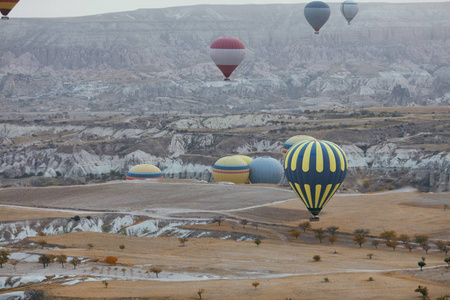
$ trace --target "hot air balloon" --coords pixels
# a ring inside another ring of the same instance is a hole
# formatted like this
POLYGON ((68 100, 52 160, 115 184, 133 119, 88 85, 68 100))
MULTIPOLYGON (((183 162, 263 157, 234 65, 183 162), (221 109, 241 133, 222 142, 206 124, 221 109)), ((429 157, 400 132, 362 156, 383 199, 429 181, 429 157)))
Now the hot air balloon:
POLYGON ((358 12, 358 4, 354 1, 352 0, 348 0, 341 3, 340 9, 342 14, 348 22, 348 25, 350 25, 350 23, 354 17, 355 17, 358 12))
POLYGON ((251 157, 244 155, 233 155, 233 157, 237 157, 243 160, 249 165, 253 160, 251 157))
POLYGON ((290 138, 285 142, 283 146, 282 151, 283 159, 291 146, 299 142, 310 140, 315 140, 315 138, 310 136, 304 135, 298 135, 290 138))
POLYGON ((232 73, 238 66, 244 58, 245 54, 245 48, 243 43, 239 40, 235 38, 229 37, 224 37, 216 40, 211 44, 210 49, 210 55, 213 61, 222 72, 225 77, 225 80, 230 80, 229 78, 232 73))
POLYGON ((238 157, 232 156, 226 156, 216 161, 213 167, 213 177, 216 182, 232 182, 236 184, 242 184, 248 182, 249 170, 249 165, 245 161, 238 157))
POLYGON ((330 15, 330 8, 326 3, 319 1, 314 1, 307 4, 304 9, 304 15, 306 19, 311 26, 315 31, 315 34, 319 34, 319 31, 322 26, 326 23, 330 15))
POLYGON ((283 172, 283 168, 279 161, 273 158, 269 157, 259 157, 252 161, 249 166, 250 170, 249 178, 251 183, 259 183, 278 184, 282 178, 283 172))
POLYGON ((1 19, 3 20, 7 20, 10 18, 7 16, 14 7, 20 0, 0 0, 0 11, 2 15, 1 19))
POLYGON ((313 215, 310 221, 315 221, 319 220, 318 215, 321 210, 335 193, 344 180, 348 169, 348 164, 346 156, 342 149, 334 143, 327 141, 306 141, 298 143, 292 146, 286 154, 284 166, 285 175, 292 188, 308 209, 313 215))
POLYGON ((126 179, 129 180, 140 179, 138 180, 152 179, 163 178, 163 174, 159 168, 153 165, 149 164, 141 164, 133 167, 129 170, 127 174, 126 179))

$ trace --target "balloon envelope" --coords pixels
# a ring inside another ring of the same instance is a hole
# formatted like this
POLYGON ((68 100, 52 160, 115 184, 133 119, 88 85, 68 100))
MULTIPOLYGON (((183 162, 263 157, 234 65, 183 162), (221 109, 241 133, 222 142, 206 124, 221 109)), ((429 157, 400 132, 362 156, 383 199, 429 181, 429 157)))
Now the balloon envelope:
POLYGON ((315 140, 315 138, 310 136, 304 135, 298 135, 290 138, 285 142, 283 146, 282 151, 283 159, 290 147, 299 142, 311 140, 315 140))
POLYGON ((249 164, 254 160, 251 157, 243 155, 233 155, 233 157, 237 157, 243 160, 248 164, 249 164))
POLYGON ((153 165, 149 164, 141 164, 133 167, 128 171, 126 179, 128 180, 141 179, 139 180, 150 179, 163 178, 163 174, 159 168, 153 165))
POLYGON ((225 38, 220 38, 214 41, 210 47, 210 55, 213 61, 222 72, 227 79, 229 78, 232 73, 238 66, 245 57, 245 48, 243 43, 239 40, 235 38, 229 37, 223 37, 225 38))
POLYGON ((7 16, 14 7, 20 0, 0 0, 0 11, 3 16, 7 16))
POLYGON ((216 182, 232 182, 236 184, 240 184, 248 182, 249 170, 249 165, 245 161, 238 157, 232 156, 226 156, 216 161, 213 167, 213 177, 216 182))
POLYGON ((342 149, 334 143, 326 141, 305 141, 296 144, 290 148, 286 155, 284 165, 285 175, 292 188, 308 209, 316 217, 321 210, 335 193, 344 180, 348 169, 348 164, 346 156, 342 149))
POLYGON ((250 173, 249 178, 251 183, 259 183, 278 184, 282 178, 283 172, 283 168, 279 161, 273 158, 269 157, 260 157, 252 161, 249 166, 250 168, 250 173))
POLYGON ((327 21, 330 15, 330 10, 329 6, 325 3, 320 1, 314 1, 307 4, 304 9, 304 15, 306 19, 311 26, 316 32, 314 33, 318 34, 320 29, 327 21))
POLYGON ((353 18, 355 17, 359 10, 358 5, 355 1, 351 0, 348 0, 341 3, 340 8, 340 10, 342 14, 346 19, 347 20, 349 25, 353 18))

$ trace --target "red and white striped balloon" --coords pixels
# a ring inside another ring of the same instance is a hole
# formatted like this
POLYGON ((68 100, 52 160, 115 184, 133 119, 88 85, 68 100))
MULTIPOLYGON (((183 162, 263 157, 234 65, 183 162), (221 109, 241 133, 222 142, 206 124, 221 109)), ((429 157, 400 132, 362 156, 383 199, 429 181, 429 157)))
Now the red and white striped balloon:
POLYGON ((245 54, 245 48, 243 43, 239 40, 235 38, 229 37, 223 37, 225 38, 220 38, 214 41, 210 47, 210 55, 212 59, 217 66, 222 72, 226 78, 225 80, 229 80, 229 78, 232 73, 238 66, 244 58, 245 54))

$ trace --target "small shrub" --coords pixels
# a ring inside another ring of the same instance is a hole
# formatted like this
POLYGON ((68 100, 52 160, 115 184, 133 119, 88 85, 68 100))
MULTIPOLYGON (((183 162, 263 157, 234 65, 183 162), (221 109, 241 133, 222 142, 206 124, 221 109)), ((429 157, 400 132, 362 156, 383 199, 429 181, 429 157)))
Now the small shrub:
POLYGON ((328 278, 329 277, 325 277, 323 281, 323 282, 327 283, 330 282, 328 278))
POLYGON ((263 242, 258 238, 254 240, 254 242, 259 248, 259 245, 263 242))
POLYGON ((374 254, 370 253, 366 255, 368 256, 367 257, 370 259, 372 259, 373 255, 374 254))
POLYGON ((314 257, 313 255, 313 260, 317 262, 321 260, 321 256, 319 255, 315 255, 314 257))
POLYGON ((107 288, 109 284, 108 281, 104 280, 102 282, 105 286, 105 288, 107 288))
POLYGON ((118 258, 113 256, 107 256, 104 260, 104 262, 112 265, 116 264, 118 260, 118 258))
POLYGON ((80 219, 80 216, 77 215, 73 217, 73 220, 76 221, 80 221, 81 217, 80 219))
POLYGON ((368 281, 374 281, 373 277, 369 277, 368 281))
POLYGON ((429 295, 428 288, 424 286, 425 287, 423 287, 419 285, 417 289, 414 291, 422 294, 422 299, 428 299, 428 293, 429 295))
POLYGON ((124 246, 123 244, 118 247, 123 251, 125 248, 125 244, 124 246))
POLYGON ((261 284, 260 283, 255 281, 255 282, 252 283, 252 285, 255 289, 256 291, 257 287, 261 284))
POLYGON ((370 180, 366 179, 364 180, 363 181, 363 187, 367 189, 368 188, 370 187, 370 180))

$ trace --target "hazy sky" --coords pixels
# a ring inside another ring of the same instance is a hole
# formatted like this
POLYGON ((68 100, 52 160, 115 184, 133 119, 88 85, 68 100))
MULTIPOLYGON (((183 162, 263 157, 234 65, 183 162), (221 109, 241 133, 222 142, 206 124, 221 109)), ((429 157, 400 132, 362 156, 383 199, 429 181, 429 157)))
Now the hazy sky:
MULTIPOLYGON (((280 3, 307 3, 313 0, 283 0, 279 1, 271 0, 21 0, 9 15, 11 17, 55 17, 78 16, 97 14, 112 12, 135 10, 141 8, 158 8, 176 6, 185 6, 201 4, 257 4, 280 3)), ((357 0, 358 3, 371 2, 399 2, 403 3, 412 2, 444 2, 449 0, 357 0)), ((328 1, 331 2, 342 2, 340 1, 328 1)))

